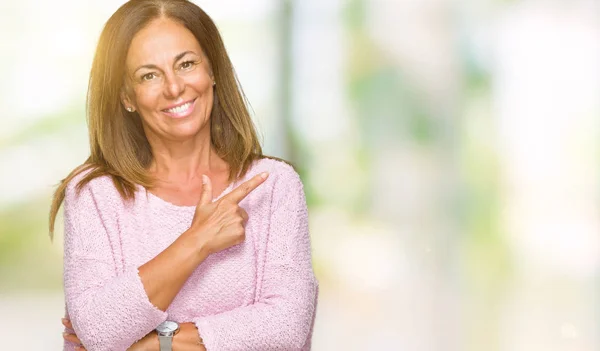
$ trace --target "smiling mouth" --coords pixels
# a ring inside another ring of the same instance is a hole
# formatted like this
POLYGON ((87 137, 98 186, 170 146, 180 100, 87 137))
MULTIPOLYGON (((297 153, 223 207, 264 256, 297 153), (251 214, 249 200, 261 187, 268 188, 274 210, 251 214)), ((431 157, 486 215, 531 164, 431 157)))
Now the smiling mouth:
POLYGON ((173 117, 179 117, 179 118, 188 116, 191 112, 193 109, 194 104, 196 100, 195 98, 194 100, 190 101, 178 106, 168 109, 161 110, 165 113, 173 117))

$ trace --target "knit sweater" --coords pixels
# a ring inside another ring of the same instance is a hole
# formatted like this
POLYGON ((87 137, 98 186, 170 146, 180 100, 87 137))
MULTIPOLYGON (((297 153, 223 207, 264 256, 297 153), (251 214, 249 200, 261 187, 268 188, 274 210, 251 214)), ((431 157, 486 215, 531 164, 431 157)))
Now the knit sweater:
MULTIPOLYGON (((165 312, 150 303, 140 278, 138 268, 159 254, 191 226, 195 206, 179 206, 169 203, 139 187, 133 201, 123 201, 109 176, 96 178, 77 192, 75 186, 85 173, 74 178, 67 187, 64 204, 65 232, 64 241, 64 280, 66 317, 71 319, 76 333, 88 351, 123 351, 153 330, 157 325, 166 320, 195 323, 208 351, 261 350, 310 350, 318 292, 318 283, 313 273, 305 196, 299 176, 288 164, 270 159, 262 159, 254 162, 245 176, 229 185, 215 201, 258 173, 269 171, 268 179, 239 203, 247 211, 249 218, 245 227, 245 242, 211 255, 196 268, 165 312)), ((64 350, 74 350, 75 344, 65 341, 64 350)))

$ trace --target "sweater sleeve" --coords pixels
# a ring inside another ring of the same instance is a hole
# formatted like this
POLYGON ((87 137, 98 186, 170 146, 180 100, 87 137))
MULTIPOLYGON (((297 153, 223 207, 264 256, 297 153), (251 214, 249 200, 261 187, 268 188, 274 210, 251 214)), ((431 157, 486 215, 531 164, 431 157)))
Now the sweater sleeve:
POLYGON ((258 350, 262 351, 277 350, 310 350, 310 342, 315 315, 318 291, 318 282, 313 274, 306 202, 301 181, 297 174, 290 169, 274 185, 269 228, 267 239, 263 279, 258 282, 259 296, 257 301, 253 304, 215 315, 206 316, 194 319, 196 325, 208 351, 258 350))
MULTIPOLYGON (((128 269, 120 269, 112 247, 119 238, 117 218, 117 213, 121 199, 111 185, 101 183, 102 179, 94 179, 78 193, 71 183, 67 188, 64 204, 65 231, 64 240, 64 288, 67 313, 72 322, 75 332, 88 351, 117 351, 124 350, 153 330, 156 326, 166 319, 167 314, 154 306, 148 298, 136 268, 128 269)), ((72 350, 75 345, 66 341, 63 350, 72 350)))

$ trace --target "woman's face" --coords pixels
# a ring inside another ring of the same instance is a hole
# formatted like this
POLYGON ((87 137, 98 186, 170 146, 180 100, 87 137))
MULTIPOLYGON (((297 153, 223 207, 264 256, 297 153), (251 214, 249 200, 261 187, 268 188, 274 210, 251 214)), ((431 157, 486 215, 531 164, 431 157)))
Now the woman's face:
POLYGON ((158 19, 153 21, 133 37, 127 56, 126 63, 128 76, 125 89, 122 95, 124 106, 135 108, 141 117, 148 140, 180 141, 197 136, 203 131, 207 135, 211 134, 209 120, 213 102, 213 80, 211 70, 200 46, 193 34, 181 24, 169 19, 158 19))

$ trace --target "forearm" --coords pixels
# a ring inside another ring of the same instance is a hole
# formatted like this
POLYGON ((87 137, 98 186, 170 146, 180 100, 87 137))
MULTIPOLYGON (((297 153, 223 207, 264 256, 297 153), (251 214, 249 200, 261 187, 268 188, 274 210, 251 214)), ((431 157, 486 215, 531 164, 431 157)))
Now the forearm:
POLYGON ((209 350, 232 351, 236 350, 259 351, 292 350, 301 350, 309 339, 314 322, 318 291, 318 283, 315 279, 297 284, 289 283, 291 289, 282 289, 272 290, 271 296, 253 304, 241 307, 218 314, 195 318, 194 321, 199 330, 205 344, 209 350))
POLYGON ((193 272, 208 256, 198 243, 198 240, 192 232, 186 231, 171 245, 154 258, 139 268, 139 274, 146 292, 151 303, 162 311, 166 311, 169 306, 184 284, 193 272))

